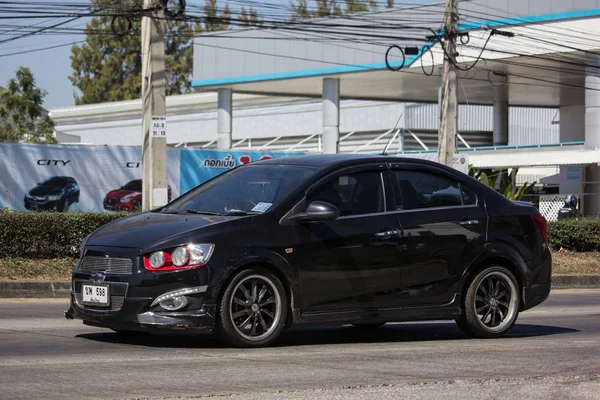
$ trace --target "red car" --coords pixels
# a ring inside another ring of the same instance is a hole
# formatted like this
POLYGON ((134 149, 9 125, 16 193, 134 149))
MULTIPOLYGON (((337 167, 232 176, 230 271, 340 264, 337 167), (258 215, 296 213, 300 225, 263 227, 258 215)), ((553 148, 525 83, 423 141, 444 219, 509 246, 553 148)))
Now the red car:
MULTIPOLYGON (((103 202, 104 209, 114 211, 133 211, 141 209, 142 205, 142 179, 131 181, 125 185, 118 189, 108 192, 103 202)), ((168 201, 171 202, 171 195, 172 195, 170 186, 168 186, 168 201)))

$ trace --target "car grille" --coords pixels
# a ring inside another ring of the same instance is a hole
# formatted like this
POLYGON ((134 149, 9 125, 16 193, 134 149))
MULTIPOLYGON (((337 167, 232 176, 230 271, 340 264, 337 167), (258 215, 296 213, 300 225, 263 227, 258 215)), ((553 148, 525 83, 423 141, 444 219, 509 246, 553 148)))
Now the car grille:
POLYGON ((114 198, 106 198, 106 201, 107 205, 114 205, 118 203, 118 199, 114 198))
MULTIPOLYGON (((96 309, 100 311, 104 310, 107 311, 118 311, 122 308, 125 298, 124 296, 110 295, 110 307, 99 307, 87 305, 82 306, 85 308, 92 309, 96 309)), ((82 293, 76 293, 77 303, 82 304, 83 297, 82 293)))
POLYGON ((101 257, 85 256, 79 266, 78 271, 88 273, 95 273, 102 272, 116 274, 132 274, 132 260, 123 258, 111 258, 101 257))

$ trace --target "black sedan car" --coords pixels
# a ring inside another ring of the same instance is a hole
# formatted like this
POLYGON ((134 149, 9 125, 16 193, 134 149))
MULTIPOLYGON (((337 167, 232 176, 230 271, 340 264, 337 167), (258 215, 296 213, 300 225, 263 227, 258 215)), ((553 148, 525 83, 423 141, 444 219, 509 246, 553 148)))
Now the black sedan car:
POLYGON ((432 162, 383 156, 317 155, 266 160, 241 166, 206 182, 162 208, 117 220, 93 232, 82 244, 81 258, 74 268, 71 290, 71 306, 65 317, 82 319, 85 324, 112 329, 119 332, 209 329, 234 346, 263 346, 274 342, 284 327, 305 324, 353 325, 373 329, 388 322, 426 320, 455 320, 460 328, 470 336, 490 338, 503 336, 514 324, 519 313, 543 302, 549 294, 551 279, 551 256, 547 242, 547 223, 534 206, 511 201, 465 174, 432 162))
POLYGON ((41 182, 27 193, 24 198, 24 205, 27 210, 41 210, 45 211, 52 210, 56 210, 60 212, 67 211, 73 203, 79 202, 80 194, 80 187, 74 178, 66 176, 53 176, 41 182))

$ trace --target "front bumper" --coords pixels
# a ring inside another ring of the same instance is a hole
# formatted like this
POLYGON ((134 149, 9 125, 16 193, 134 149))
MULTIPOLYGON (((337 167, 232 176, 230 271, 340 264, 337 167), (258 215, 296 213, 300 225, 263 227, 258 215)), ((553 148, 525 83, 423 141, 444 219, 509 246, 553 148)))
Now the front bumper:
POLYGON ((76 297, 72 294, 70 307, 65 313, 66 319, 81 319, 85 325, 120 330, 143 331, 157 332, 164 331, 200 331, 211 330, 214 326, 216 305, 204 305, 196 310, 180 312, 158 311, 159 312, 148 311, 152 300, 151 298, 127 298, 124 302, 122 308, 115 312, 93 310, 78 303, 76 297))
POLYGON ((65 313, 66 319, 80 319, 85 324, 117 330, 199 330, 213 329, 216 307, 210 282, 210 272, 208 267, 171 272, 153 273, 146 271, 140 256, 134 249, 98 248, 91 249, 87 247, 85 257, 95 258, 99 264, 98 258, 107 257, 113 260, 112 267, 116 268, 116 261, 130 259, 129 269, 118 269, 113 272, 108 271, 100 272, 91 270, 97 265, 82 263, 75 266, 70 291, 70 307, 65 313), (83 284, 107 286, 110 303, 104 306, 83 302, 83 284), (164 296, 170 294, 174 296, 186 296, 187 304, 178 311, 170 311, 162 307, 159 302, 164 300, 164 296))
POLYGON ((134 210, 134 205, 133 201, 127 202, 121 202, 117 199, 113 199, 112 201, 109 201, 105 199, 103 202, 103 206, 105 210, 114 211, 126 211, 130 212, 134 210))

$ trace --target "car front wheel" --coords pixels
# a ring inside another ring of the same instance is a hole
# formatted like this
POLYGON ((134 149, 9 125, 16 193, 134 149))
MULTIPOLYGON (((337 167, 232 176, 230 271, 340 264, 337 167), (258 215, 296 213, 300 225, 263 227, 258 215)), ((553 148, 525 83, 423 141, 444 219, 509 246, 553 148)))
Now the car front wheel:
POLYGON ((226 288, 219 305, 219 312, 215 328, 217 335, 224 341, 232 345, 240 347, 256 347, 267 346, 275 341, 284 327, 287 313, 287 298, 285 290, 281 282, 274 274, 263 268, 256 267, 244 270, 235 276, 226 288))
POLYGON ((470 283, 462 306, 462 315, 456 322, 462 331, 471 336, 481 338, 494 338, 503 336, 516 322, 519 312, 519 286, 516 279, 512 273, 504 267, 495 266, 486 268, 479 272, 470 283))

